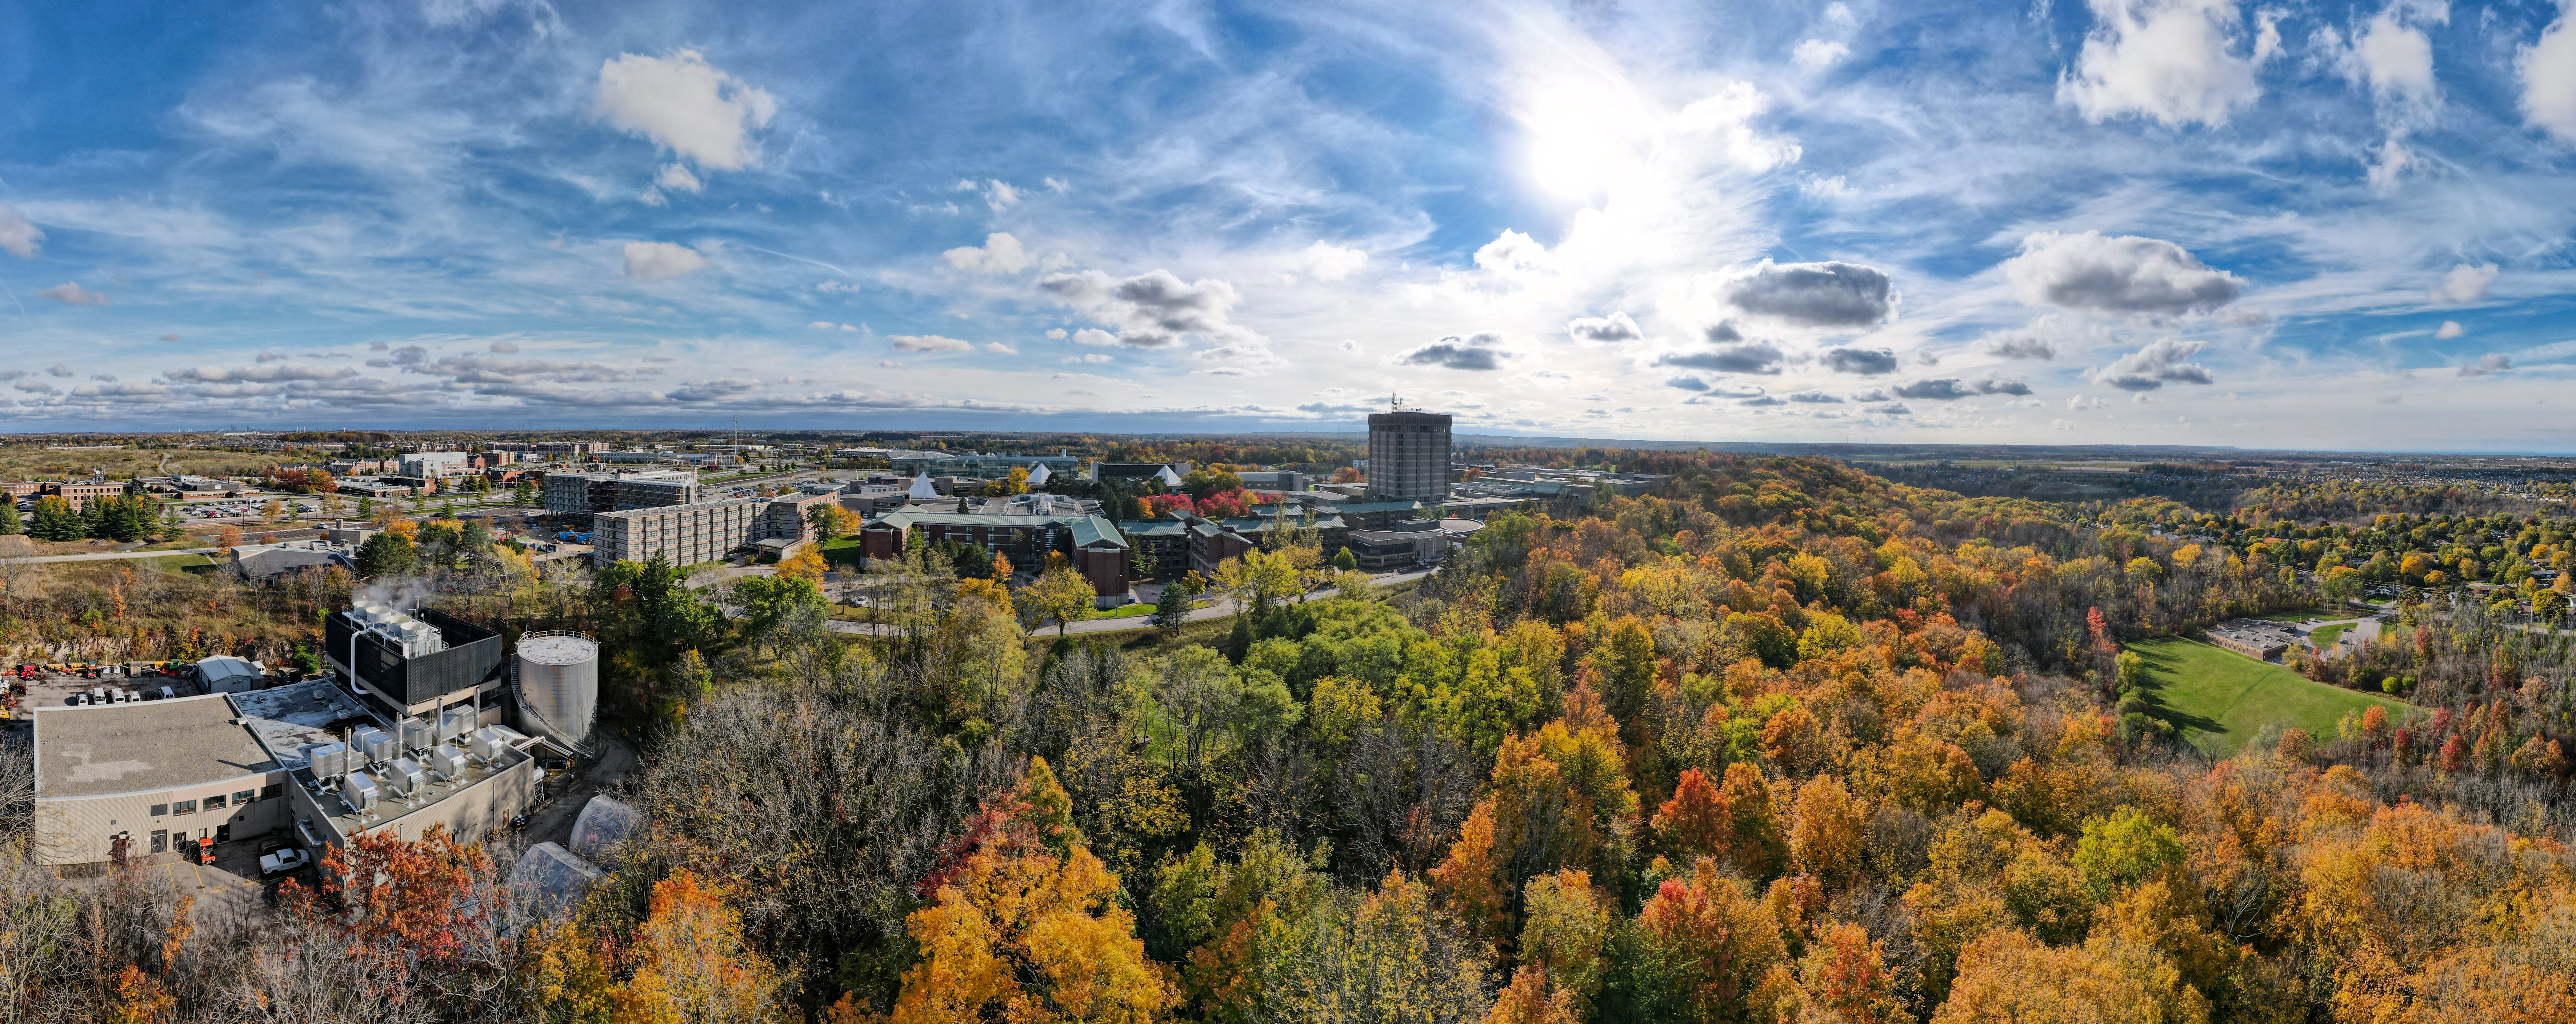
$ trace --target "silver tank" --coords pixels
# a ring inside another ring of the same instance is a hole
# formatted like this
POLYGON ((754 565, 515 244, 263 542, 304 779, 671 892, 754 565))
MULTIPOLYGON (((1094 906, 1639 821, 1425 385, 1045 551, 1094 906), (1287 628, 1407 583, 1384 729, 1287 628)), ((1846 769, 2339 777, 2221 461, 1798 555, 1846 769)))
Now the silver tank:
POLYGON ((522 634, 516 652, 520 691, 534 720, 522 723, 529 731, 547 733, 574 744, 583 743, 591 726, 598 698, 598 644, 584 634, 551 631, 522 634))

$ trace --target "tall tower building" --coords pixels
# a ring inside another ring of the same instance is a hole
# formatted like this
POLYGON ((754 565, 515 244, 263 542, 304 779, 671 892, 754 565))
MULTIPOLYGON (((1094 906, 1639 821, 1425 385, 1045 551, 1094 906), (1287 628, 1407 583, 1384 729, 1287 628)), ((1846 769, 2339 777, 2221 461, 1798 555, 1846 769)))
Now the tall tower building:
POLYGON ((1372 500, 1387 501, 1418 500, 1429 504, 1444 501, 1449 495, 1451 456, 1451 415, 1400 409, 1368 416, 1369 444, 1368 490, 1372 500))

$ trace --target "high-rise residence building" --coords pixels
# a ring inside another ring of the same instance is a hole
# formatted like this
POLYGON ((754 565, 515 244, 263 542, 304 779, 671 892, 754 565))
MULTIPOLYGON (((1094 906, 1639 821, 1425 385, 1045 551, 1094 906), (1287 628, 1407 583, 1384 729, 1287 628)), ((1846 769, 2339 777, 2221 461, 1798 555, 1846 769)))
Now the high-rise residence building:
POLYGON ((1368 492, 1373 501, 1414 500, 1436 504, 1449 494, 1451 455, 1451 415, 1398 409, 1368 416, 1369 440, 1368 492))

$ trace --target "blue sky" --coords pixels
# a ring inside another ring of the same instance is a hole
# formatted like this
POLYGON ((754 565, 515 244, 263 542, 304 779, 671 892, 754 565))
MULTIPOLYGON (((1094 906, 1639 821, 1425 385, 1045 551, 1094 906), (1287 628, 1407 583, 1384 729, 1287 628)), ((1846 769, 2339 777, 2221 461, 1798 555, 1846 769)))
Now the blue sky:
POLYGON ((1347 429, 1390 394, 1458 415, 1464 432, 1726 440, 2197 444, 2573 452, 2576 17, 2551 2, 2244 5, 2223 0, 2057 0, 2035 4, 1000 4, 540 3, 438 0, 414 4, 17 4, 0 16, 0 376, 0 431, 193 426, 805 426, 1175 431, 1347 429))

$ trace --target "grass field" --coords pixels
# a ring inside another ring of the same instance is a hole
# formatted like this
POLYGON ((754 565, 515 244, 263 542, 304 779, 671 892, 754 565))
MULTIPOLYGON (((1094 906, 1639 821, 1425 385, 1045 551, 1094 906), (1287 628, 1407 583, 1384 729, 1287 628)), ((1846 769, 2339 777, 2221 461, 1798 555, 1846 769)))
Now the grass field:
POLYGON ((2334 644, 2343 632, 2350 628, 2349 624, 2336 624, 2317 627, 2311 634, 2312 641, 2321 648, 2329 647, 2334 644))
POLYGON ((2229 756, 2268 725, 2298 726, 2321 738, 2333 737, 2335 724, 2345 714, 2379 703, 2401 719, 2410 708, 2401 702, 2313 682, 2279 666, 2256 661, 2212 645, 2179 638, 2161 638, 2128 645, 2146 660, 2149 680, 2144 687, 2162 705, 2164 717, 2173 722, 2187 741, 2215 756, 2229 756))
POLYGON ((2335 609, 2311 608, 2273 613, 2249 617, 2262 621, 2287 622, 2303 622, 2312 619, 2331 621, 2357 620, 2371 613, 2349 609, 2335 609))

